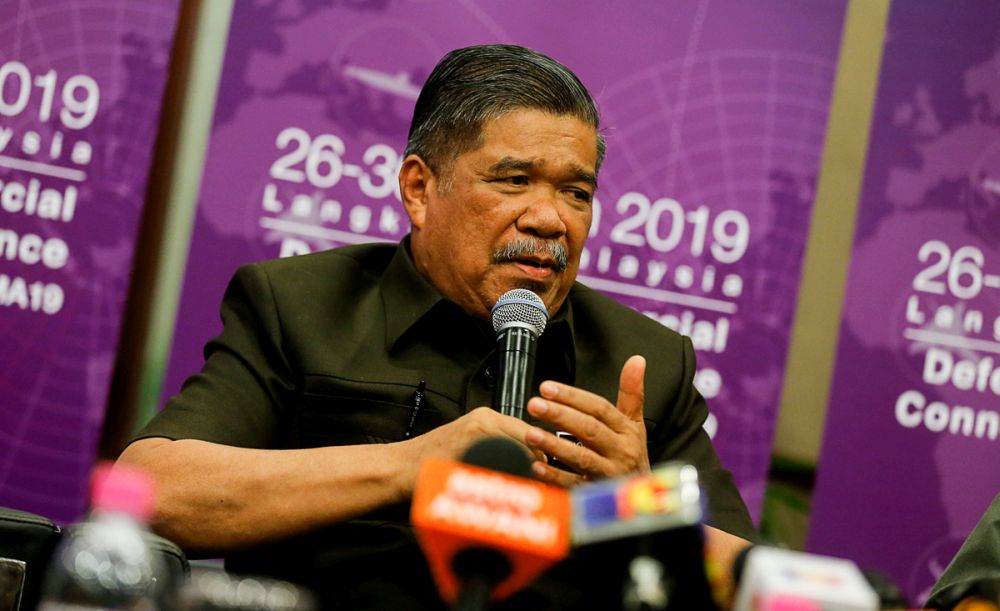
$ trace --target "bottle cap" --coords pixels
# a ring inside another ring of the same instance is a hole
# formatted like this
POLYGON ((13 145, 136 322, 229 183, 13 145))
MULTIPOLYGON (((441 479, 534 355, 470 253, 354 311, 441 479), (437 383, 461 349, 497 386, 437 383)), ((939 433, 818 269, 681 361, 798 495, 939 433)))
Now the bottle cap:
POLYGON ((143 470, 104 461, 95 468, 91 480, 91 504, 94 509, 125 512, 141 521, 148 521, 152 514, 153 508, 154 483, 151 477, 143 470))
POLYGON ((776 595, 768 598, 767 602, 761 608, 767 611, 821 611, 822 607, 816 602, 795 596, 787 595, 776 595))

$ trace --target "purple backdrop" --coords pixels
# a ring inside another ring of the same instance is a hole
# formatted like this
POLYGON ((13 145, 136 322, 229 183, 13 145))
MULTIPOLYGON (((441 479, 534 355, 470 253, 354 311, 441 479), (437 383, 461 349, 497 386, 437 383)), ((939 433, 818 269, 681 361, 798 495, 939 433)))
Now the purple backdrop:
POLYGON ((996 362, 1000 351, 1000 71, 1000 11, 992 4, 923 2, 896 2, 892 5, 841 332, 841 337, 815 496, 810 547, 813 551, 847 557, 890 574, 918 604, 1000 488, 1000 446, 998 442, 1000 375, 996 362))
POLYGON ((103 418, 161 101, 179 0, 8 0, 0 3, 0 344, 0 505, 38 512, 62 522, 78 518, 84 506, 87 483, 103 418))
POLYGON ((698 385, 709 398, 713 419, 708 425, 725 463, 732 469, 753 513, 760 511, 806 231, 810 217, 844 10, 844 2, 769 0, 751 3, 715 0, 631 3, 609 10, 606 2, 512 0, 504 3, 385 1, 350 7, 291 2, 240 2, 236 5, 183 293, 165 394, 176 393, 185 377, 200 368, 202 343, 219 331, 218 306, 226 281, 239 263, 370 240, 399 240, 409 226, 395 193, 395 174, 416 95, 431 67, 451 48, 487 42, 514 42, 546 52, 574 69, 598 99, 610 147, 580 280, 694 337, 700 360, 698 385))

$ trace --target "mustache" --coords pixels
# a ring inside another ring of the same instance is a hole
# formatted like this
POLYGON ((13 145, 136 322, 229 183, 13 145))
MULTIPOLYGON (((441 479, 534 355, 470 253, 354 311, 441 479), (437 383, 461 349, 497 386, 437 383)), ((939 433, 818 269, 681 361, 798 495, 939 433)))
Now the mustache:
POLYGON ((508 243, 494 251, 492 257, 493 263, 505 263, 528 257, 538 257, 551 259, 555 262, 554 269, 560 272, 565 271, 568 265, 568 255, 564 246, 557 241, 545 240, 537 238, 521 238, 508 243))

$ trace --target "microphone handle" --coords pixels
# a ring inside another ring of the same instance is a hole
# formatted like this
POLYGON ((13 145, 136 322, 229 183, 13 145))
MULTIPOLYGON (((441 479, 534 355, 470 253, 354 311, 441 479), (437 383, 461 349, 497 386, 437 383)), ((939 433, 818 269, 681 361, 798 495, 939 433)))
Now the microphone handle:
POLYGON ((513 325, 501 330, 498 335, 496 383, 493 396, 493 408, 504 414, 524 420, 526 403, 530 395, 530 386, 534 377, 536 337, 533 331, 525 327, 513 325))
POLYGON ((488 579, 482 576, 475 576, 461 584, 457 599, 452 607, 452 611, 486 611, 489 607, 489 601, 491 589, 495 584, 488 579))

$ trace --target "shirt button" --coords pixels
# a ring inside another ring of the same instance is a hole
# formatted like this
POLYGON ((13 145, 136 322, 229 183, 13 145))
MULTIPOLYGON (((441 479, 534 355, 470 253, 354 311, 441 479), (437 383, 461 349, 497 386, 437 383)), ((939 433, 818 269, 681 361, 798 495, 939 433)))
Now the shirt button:
POLYGON ((491 389, 495 387, 495 378, 492 366, 487 366, 483 373, 487 387, 491 389))

